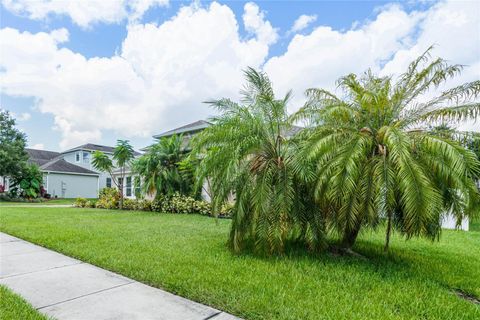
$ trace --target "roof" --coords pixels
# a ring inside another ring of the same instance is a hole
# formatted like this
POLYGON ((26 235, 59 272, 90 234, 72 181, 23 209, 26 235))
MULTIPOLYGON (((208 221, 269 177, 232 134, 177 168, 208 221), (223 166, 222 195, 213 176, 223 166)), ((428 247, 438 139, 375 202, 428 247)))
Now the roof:
POLYGON ((61 153, 52 151, 25 148, 29 156, 29 162, 34 163, 38 165, 42 171, 57 172, 79 174, 93 174, 98 175, 98 173, 84 168, 68 162, 63 159, 61 153))
POLYGON ((192 123, 173 129, 153 136, 153 138, 157 139, 174 135, 175 134, 180 134, 188 132, 193 132, 200 131, 210 126, 211 124, 210 122, 203 120, 199 120, 192 123))
MULTIPOLYGON (((93 151, 100 151, 105 153, 109 153, 113 154, 115 149, 115 147, 100 145, 90 143, 86 143, 88 144, 81 145, 71 149, 65 151, 61 153, 63 154, 68 153, 74 151, 82 150, 93 151)), ((141 154, 140 152, 134 151, 134 155, 137 156, 141 154)))
POLYGON ((34 163, 40 166, 61 155, 59 152, 50 151, 26 148, 27 149, 25 149, 29 157, 29 162, 34 163))
POLYGON ((83 174, 94 175, 99 175, 98 173, 79 166, 73 164, 66 161, 62 158, 56 158, 40 166, 41 171, 55 172, 64 173, 83 174))
POLYGON ((113 153, 114 151, 114 147, 109 146, 97 145, 98 144, 87 143, 65 151, 61 153, 66 153, 78 150, 79 150, 100 151, 108 153, 113 153))

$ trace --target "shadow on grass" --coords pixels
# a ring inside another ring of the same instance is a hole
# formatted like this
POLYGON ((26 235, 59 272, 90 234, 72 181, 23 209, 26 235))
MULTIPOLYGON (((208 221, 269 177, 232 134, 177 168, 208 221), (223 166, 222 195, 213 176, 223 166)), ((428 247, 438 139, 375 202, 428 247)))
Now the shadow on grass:
MULTIPOLYGON (((480 278, 479 257, 469 251, 459 251, 443 246, 447 239, 440 238, 440 242, 417 239, 406 240, 400 236, 396 235, 388 252, 384 252, 382 239, 378 232, 369 233, 367 230, 357 242, 352 250, 360 255, 340 255, 327 250, 321 253, 313 253, 305 249, 304 243, 287 243, 284 255, 269 256, 256 253, 251 249, 238 255, 260 260, 267 263, 275 263, 285 259, 301 261, 308 261, 316 264, 320 263, 327 267, 333 268, 337 267, 354 269, 382 279, 395 281, 400 280, 413 280, 440 287, 471 303, 477 304, 480 299, 480 278)), ((330 243, 336 244, 335 240, 330 243)), ((461 236, 462 231, 458 231, 461 236)))

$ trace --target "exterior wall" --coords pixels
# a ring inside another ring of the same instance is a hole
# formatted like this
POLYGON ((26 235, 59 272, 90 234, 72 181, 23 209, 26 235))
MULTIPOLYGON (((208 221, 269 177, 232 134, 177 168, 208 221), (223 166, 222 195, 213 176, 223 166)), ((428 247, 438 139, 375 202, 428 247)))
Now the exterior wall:
POLYGON ((98 176, 81 175, 58 173, 46 173, 44 178, 45 186, 44 186, 47 191, 52 197, 67 198, 74 198, 78 197, 89 198, 98 198, 98 176))
MULTIPOLYGON (((96 170, 92 164, 93 152, 84 150, 79 150, 79 151, 74 151, 67 153, 66 152, 63 156, 64 160, 71 163, 95 172, 99 173, 99 188, 102 189, 106 187, 106 180, 111 176, 106 172, 104 172, 96 170), (89 161, 85 163, 83 160, 83 153, 85 152, 89 153, 88 160, 89 161), (81 153, 80 154, 80 160, 78 163, 76 160, 76 156, 77 152, 81 153)), ((112 156, 113 155, 107 153, 107 155, 111 158, 112 156)))
MULTIPOLYGON (((136 199, 135 193, 135 189, 134 180, 136 175, 132 174, 132 173, 127 171, 125 174, 125 180, 123 184, 123 192, 124 198, 135 199, 136 199), (131 195, 127 195, 127 178, 130 177, 131 179, 131 195)), ((117 182, 119 180, 117 179, 122 177, 118 174, 114 175, 114 177, 117 182)), ((112 187, 115 187, 114 183, 112 181, 112 187)))
MULTIPOLYGON (((447 229, 457 229, 456 224, 456 220, 453 215, 449 214, 443 219, 442 224, 442 228, 447 229)), ((461 224, 458 229, 460 230, 467 231, 469 230, 469 220, 470 219, 466 218, 464 219, 463 219, 461 224)))
POLYGON ((5 191, 6 193, 9 189, 9 179, 8 177, 0 176, 0 185, 2 185, 5 187, 5 191))

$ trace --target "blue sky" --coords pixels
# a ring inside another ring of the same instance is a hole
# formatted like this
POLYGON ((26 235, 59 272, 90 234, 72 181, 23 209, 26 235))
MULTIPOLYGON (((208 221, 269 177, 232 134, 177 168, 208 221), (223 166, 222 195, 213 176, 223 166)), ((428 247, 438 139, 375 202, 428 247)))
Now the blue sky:
POLYGON ((466 1, 462 3, 418 1, 398 3, 383 1, 257 1, 253 2, 235 1, 203 2, 175 1, 154 5, 134 19, 131 7, 114 17, 109 16, 110 8, 101 8, 93 13, 79 5, 75 12, 53 5, 48 9, 32 7, 22 1, 16 6, 4 0, 1 10, 1 29, 9 35, 0 44, 2 51, 0 71, 6 80, 2 82, 1 107, 10 111, 18 118, 18 126, 28 134, 29 145, 55 151, 89 141, 112 146, 117 139, 129 139, 137 149, 150 143, 152 135, 210 115, 211 111, 201 104, 202 99, 236 94, 241 85, 241 70, 248 64, 268 72, 281 92, 293 88, 300 104, 303 90, 311 86, 331 86, 337 77, 346 72, 361 72, 370 67, 380 72, 394 72, 404 64, 405 57, 415 56, 430 39, 440 46, 439 53, 456 62, 472 65, 466 77, 477 77, 479 45, 474 43, 470 55, 454 53, 453 44, 446 41, 477 23, 477 31, 469 31, 478 42, 478 12, 477 3, 466 1), (436 25, 453 12, 449 34, 435 34, 436 25), (301 15, 309 16, 309 23, 292 31, 292 26, 301 15), (188 39, 189 27, 193 34, 197 29, 206 28, 196 38, 188 39), (206 53, 213 46, 218 46, 218 50, 206 53), (312 74, 304 77, 305 70, 312 70, 312 74), (329 53, 339 57, 333 60, 329 53), (299 45, 307 48, 300 52, 299 45), (170 35, 178 31, 178 36, 170 35))

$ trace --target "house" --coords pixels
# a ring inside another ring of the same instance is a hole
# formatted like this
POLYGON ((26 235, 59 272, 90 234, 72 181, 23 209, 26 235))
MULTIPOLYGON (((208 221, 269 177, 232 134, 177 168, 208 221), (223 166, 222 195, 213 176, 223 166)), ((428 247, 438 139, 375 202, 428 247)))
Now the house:
POLYGON ((83 197, 88 198, 95 198, 98 196, 99 184, 99 173, 68 161, 62 153, 50 151, 31 149, 26 149, 29 156, 29 162, 37 164, 43 173, 43 185, 45 189, 52 197, 69 198, 83 197))
MULTIPOLYGON (((96 150, 103 152, 110 157, 113 157, 114 147, 100 145, 88 143, 62 152, 57 152, 27 148, 26 151, 29 157, 29 162, 38 165, 43 174, 43 187, 52 197, 69 198, 83 197, 84 198, 97 198, 99 192, 102 188, 115 186, 109 173, 96 170, 92 164, 93 154, 96 150)), ((127 176, 124 188, 124 194, 134 194, 131 191, 132 176, 127 176)), ((141 154, 135 151, 135 157, 141 154)), ((8 191, 8 183, 6 183, 6 191, 8 191)))
MULTIPOLYGON (((68 162, 89 170, 96 172, 98 175, 98 191, 106 187, 116 187, 115 183, 108 172, 99 171, 95 169, 92 163, 93 153, 97 151, 101 151, 112 159, 114 152, 114 147, 88 143, 83 145, 73 148, 63 152, 62 153, 63 158, 68 162)), ((125 178, 125 182, 123 185, 123 194, 128 198, 135 198, 135 192, 133 192, 133 175, 130 169, 128 169, 125 178)), ((121 173, 117 170, 113 172, 113 177, 117 182, 121 177, 121 173)), ((133 156, 137 157, 141 155, 141 153, 135 151, 133 156)))
MULTIPOLYGON (((170 130, 153 136, 154 139, 158 141, 162 138, 166 138, 170 137, 174 135, 182 135, 184 142, 184 147, 187 148, 190 141, 192 137, 206 128, 213 124, 209 122, 204 120, 199 120, 192 123, 176 128, 170 130)), ((146 148, 140 149, 143 151, 147 151, 149 147, 144 147, 146 148)))

